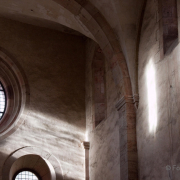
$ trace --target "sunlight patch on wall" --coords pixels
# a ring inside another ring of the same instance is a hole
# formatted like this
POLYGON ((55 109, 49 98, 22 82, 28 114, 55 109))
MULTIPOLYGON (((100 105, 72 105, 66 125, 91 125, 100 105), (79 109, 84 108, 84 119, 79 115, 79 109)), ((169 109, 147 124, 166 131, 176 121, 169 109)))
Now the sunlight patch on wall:
POLYGON ((149 131, 151 132, 155 132, 157 125, 157 103, 156 86, 156 77, 154 65, 152 62, 152 60, 150 60, 148 66, 147 64, 146 75, 147 87, 148 103, 149 123, 149 131))
POLYGON ((85 141, 88 141, 88 132, 86 130, 85 137, 85 141))

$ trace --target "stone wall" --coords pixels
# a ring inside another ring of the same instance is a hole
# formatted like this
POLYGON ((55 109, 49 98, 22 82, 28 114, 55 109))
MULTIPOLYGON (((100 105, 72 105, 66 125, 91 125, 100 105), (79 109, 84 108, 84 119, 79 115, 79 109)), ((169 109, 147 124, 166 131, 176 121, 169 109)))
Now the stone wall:
POLYGON ((53 154, 59 161, 63 171, 64 179, 79 180, 84 180, 84 150, 81 146, 81 142, 85 140, 85 47, 85 42, 84 38, 66 34, 60 32, 25 24, 2 18, 0 18, 0 46, 7 51, 14 60, 19 63, 26 75, 30 90, 30 104, 28 109, 28 115, 24 121, 24 122, 16 132, 4 140, 0 142, 0 180, 2 180, 1 172, 6 159, 13 151, 26 146, 36 146, 43 150, 53 154))
MULTIPOLYGON (((138 154, 139 160, 139 180, 146 180, 150 179, 159 180, 179 180, 180 172, 176 167, 180 167, 180 127, 179 115, 180 107, 180 78, 180 73, 179 69, 180 65, 180 45, 178 44, 169 48, 167 53, 161 56, 161 42, 163 34, 161 32, 161 17, 159 14, 158 0, 148 0, 145 12, 142 29, 139 57, 139 91, 140 99, 138 112, 137 125, 138 154), (151 107, 151 102, 153 99, 153 106, 151 107), (169 165, 167 170, 165 166, 169 165), (151 88, 155 86, 154 90, 151 88), (151 79, 149 83, 149 78, 151 79)), ((179 0, 177 9, 179 9, 179 0)))
POLYGON ((119 150, 119 121, 118 123, 119 117, 118 112, 115 107, 115 106, 119 99, 121 95, 120 91, 118 91, 114 82, 110 66, 107 65, 107 61, 105 61, 105 65, 106 69, 105 68, 106 78, 106 98, 107 106, 106 115, 106 119, 101 122, 96 128, 94 128, 93 115, 93 101, 92 88, 93 84, 92 73, 92 63, 97 45, 93 42, 90 39, 87 43, 86 56, 86 126, 88 139, 86 139, 90 141, 90 180, 111 180, 120 179, 120 166, 119 161, 120 163, 119 150))

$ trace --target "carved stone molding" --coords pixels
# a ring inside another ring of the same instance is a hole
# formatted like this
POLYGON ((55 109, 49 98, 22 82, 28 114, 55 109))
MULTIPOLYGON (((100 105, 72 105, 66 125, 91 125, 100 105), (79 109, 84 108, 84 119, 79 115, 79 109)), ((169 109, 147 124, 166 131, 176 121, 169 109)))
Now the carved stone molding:
POLYGON ((84 149, 89 150, 90 148, 90 142, 83 141, 85 142, 81 143, 83 144, 84 149))

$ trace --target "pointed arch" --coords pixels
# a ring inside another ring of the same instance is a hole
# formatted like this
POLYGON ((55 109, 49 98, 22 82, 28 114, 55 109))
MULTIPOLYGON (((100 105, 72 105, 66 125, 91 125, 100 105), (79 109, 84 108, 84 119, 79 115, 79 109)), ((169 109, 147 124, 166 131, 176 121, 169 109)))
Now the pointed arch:
POLYGON ((123 76, 124 92, 124 96, 132 96, 132 91, 131 82, 130 78, 126 61, 123 53, 118 39, 110 25, 96 7, 92 5, 89 1, 85 0, 70 0, 66 1, 62 0, 53 0, 71 12, 76 18, 78 20, 90 31, 103 51, 111 67, 112 71, 116 76, 116 72, 112 70, 117 66, 119 66, 121 70, 123 76))
POLYGON ((116 107, 119 113, 119 117, 120 125, 119 130, 120 140, 122 144, 122 147, 120 147, 120 175, 122 179, 127 180, 129 179, 138 180, 138 168, 137 151, 136 128, 136 113, 135 109, 134 104, 131 81, 126 60, 121 48, 120 43, 112 28, 106 20, 101 13, 92 3, 87 0, 53 0, 72 13, 82 26, 84 26, 89 30, 96 40, 103 52, 107 60, 113 74, 114 80, 118 88, 120 81, 117 82, 116 78, 119 76, 119 67, 121 72, 123 81, 123 96, 121 100, 117 103, 116 107), (123 172, 128 172, 127 174, 123 172))

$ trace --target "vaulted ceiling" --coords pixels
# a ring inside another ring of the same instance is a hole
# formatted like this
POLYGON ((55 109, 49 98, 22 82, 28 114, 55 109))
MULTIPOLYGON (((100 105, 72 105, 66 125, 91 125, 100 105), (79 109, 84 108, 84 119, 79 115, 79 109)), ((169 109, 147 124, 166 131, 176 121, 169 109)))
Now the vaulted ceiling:
MULTIPOLYGON (((36 25, 43 26, 59 30, 69 33, 73 33, 78 34, 77 32, 79 32, 90 38, 94 39, 91 33, 87 29, 87 28, 80 23, 71 13, 53 0, 15 0, 17 1, 11 0, 0 0, 0 15, 12 19, 27 23, 36 25)), ((132 27, 132 24, 136 25, 139 18, 139 14, 143 0, 128 0, 124 1, 120 0, 90 0, 93 5, 96 6, 105 17, 112 27, 118 33, 119 29, 122 33, 127 26, 131 26, 130 30, 136 27, 132 27), (120 30, 119 26, 123 27, 120 30)))
POLYGON ((46 27, 62 31, 63 32, 78 35, 84 35, 96 41, 96 39, 82 22, 74 15, 69 11, 59 4, 63 3, 66 4, 74 2, 82 4, 89 1, 95 7, 99 10, 99 11, 105 18, 107 22, 111 27, 114 32, 116 37, 120 44, 127 63, 134 91, 136 91, 137 87, 135 80, 137 75, 136 71, 137 57, 138 49, 137 51, 138 43, 138 33, 140 28, 139 24, 141 17, 142 7, 145 0, 85 0, 64 0, 64 2, 61 0, 0 0, 0 16, 4 16, 4 17, 39 26, 46 27))
POLYGON ((71 13, 61 6, 55 2, 51 0, 15 0, 17 1, 11 0, 1 0, 0 3, 0 16, 3 16, 12 19, 31 24, 50 28, 59 30, 64 32, 69 33, 80 35, 80 33, 84 34, 84 35, 93 39, 93 37, 86 27, 81 24, 71 13))

